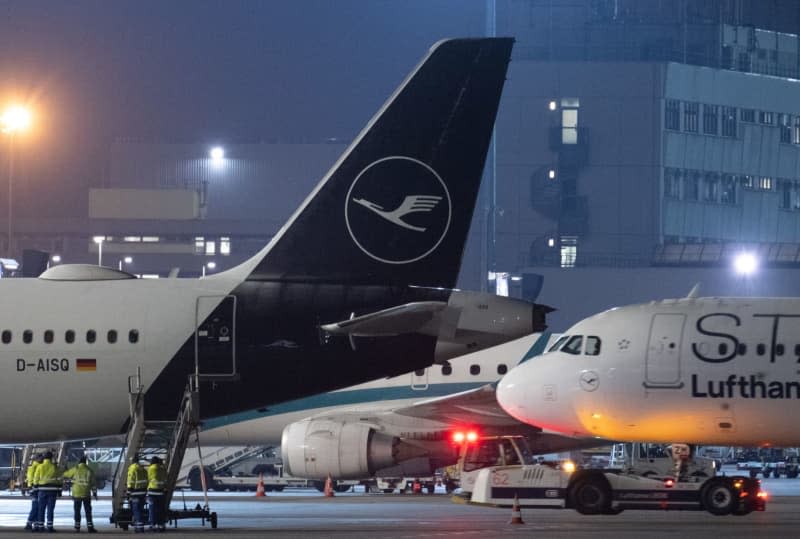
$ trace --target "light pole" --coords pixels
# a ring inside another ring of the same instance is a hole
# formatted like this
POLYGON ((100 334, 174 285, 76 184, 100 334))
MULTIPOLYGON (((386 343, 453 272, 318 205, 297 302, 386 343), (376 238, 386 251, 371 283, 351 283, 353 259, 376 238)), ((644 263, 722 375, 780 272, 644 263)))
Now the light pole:
POLYGON ((105 236, 95 236, 94 235, 93 240, 98 246, 98 266, 102 266, 102 245, 105 239, 105 236))
POLYGON ((13 105, 5 109, 0 119, 0 131, 9 136, 8 157, 8 221, 7 225, 8 253, 10 256, 12 247, 13 197, 14 146, 14 138, 16 133, 26 130, 30 126, 31 117, 30 112, 24 107, 17 105, 13 105))

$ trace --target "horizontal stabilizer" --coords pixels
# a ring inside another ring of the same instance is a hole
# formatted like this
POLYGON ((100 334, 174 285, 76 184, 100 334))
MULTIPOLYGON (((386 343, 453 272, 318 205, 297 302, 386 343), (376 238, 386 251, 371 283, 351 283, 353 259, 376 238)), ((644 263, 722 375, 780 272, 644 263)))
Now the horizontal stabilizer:
POLYGON ((344 335, 358 337, 375 337, 392 336, 407 333, 419 332, 433 319, 434 315, 447 307, 447 302, 429 301, 427 302, 415 302, 393 307, 340 322, 322 325, 322 329, 334 335, 344 335))

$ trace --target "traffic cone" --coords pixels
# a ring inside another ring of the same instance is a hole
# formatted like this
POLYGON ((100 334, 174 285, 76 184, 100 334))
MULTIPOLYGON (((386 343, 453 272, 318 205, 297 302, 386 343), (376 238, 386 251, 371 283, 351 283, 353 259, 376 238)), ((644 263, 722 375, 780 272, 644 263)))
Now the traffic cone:
POLYGON ((325 497, 333 497, 334 495, 334 491, 333 486, 332 479, 330 474, 328 474, 324 487, 324 493, 325 497))
POLYGON ((524 524, 524 521, 522 519, 519 503, 518 496, 515 494, 514 502, 512 508, 512 516, 510 524, 524 524))
POLYGON ((256 493, 256 497, 262 497, 266 496, 265 491, 265 489, 263 479, 263 474, 259 474, 259 480, 257 486, 256 493))

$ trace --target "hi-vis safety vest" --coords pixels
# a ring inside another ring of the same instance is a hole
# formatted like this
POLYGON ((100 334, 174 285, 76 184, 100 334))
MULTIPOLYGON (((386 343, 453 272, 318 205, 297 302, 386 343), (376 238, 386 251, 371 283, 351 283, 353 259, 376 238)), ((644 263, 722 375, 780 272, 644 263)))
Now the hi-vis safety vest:
POLYGON ((146 469, 137 463, 135 462, 129 466, 127 476, 127 487, 128 491, 131 496, 145 496, 148 483, 148 474, 146 469))
POLYGON ((64 472, 63 477, 73 479, 71 491, 73 498, 86 498, 90 497, 94 486, 94 473, 85 463, 79 463, 78 465, 64 472))
POLYGON ((34 473, 34 484, 37 486, 39 490, 45 490, 60 491, 62 488, 62 480, 57 466, 51 462, 51 460, 46 458, 36 469, 34 473))
POLYGON ((152 464, 147 468, 148 486, 147 484, 148 494, 162 495, 166 484, 166 468, 161 464, 152 464))

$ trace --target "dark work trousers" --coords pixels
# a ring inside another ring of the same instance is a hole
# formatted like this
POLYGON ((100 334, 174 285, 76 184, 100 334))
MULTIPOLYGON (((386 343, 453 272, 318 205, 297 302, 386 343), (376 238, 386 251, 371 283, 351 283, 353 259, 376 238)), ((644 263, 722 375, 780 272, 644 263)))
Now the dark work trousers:
POLYGON ((144 522, 142 516, 142 511, 143 511, 146 499, 144 494, 139 495, 130 495, 130 503, 132 514, 133 525, 135 531, 144 531, 144 522))
POLYGON ((149 516, 149 523, 151 528, 164 529, 165 527, 165 518, 164 497, 163 493, 158 493, 148 492, 149 516))
POLYGON ((88 496, 83 498, 73 498, 74 508, 74 526, 76 530, 80 528, 81 522, 81 506, 83 506, 86 517, 87 526, 88 530, 93 528, 92 514, 91 497, 88 496))
POLYGON ((53 529, 53 519, 54 509, 58 493, 58 490, 50 490, 40 489, 38 496, 38 517, 35 525, 40 531, 45 523, 47 529, 53 529), (46 515, 46 522, 45 520, 45 513, 46 515))

